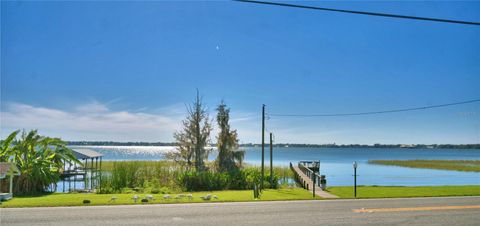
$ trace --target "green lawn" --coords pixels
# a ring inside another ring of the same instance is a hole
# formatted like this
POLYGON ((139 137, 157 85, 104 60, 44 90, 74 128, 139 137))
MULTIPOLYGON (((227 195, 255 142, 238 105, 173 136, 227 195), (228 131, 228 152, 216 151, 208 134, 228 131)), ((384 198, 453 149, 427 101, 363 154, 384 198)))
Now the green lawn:
MULTIPOLYGON (((388 198, 411 197, 426 197, 449 196, 469 196, 480 195, 480 185, 469 185, 465 186, 418 186, 414 187, 392 186, 357 186, 357 198, 388 198)), ((354 191, 352 186, 340 186, 338 187, 329 187, 328 191, 342 198, 354 198, 354 191)))
MULTIPOLYGON (((11 200, 2 203, 1 207, 36 207, 59 206, 84 206, 83 200, 87 199, 91 201, 91 204, 86 205, 110 205, 131 204, 135 204, 132 198, 134 194, 74 194, 54 193, 36 197, 15 197, 11 200), (114 202, 110 202, 112 196, 116 196, 117 200, 114 202)), ((209 202, 227 202, 250 201, 254 201, 253 196, 253 191, 249 190, 241 190, 239 191, 231 190, 225 191, 197 192, 188 193, 190 192, 180 193, 185 195, 190 194, 194 195, 192 201, 187 198, 175 199, 176 194, 171 194, 172 198, 173 199, 165 200, 162 194, 153 195, 155 199, 153 202, 147 204, 173 203, 186 203, 209 202), (210 201, 204 201, 199 197, 209 194, 214 195, 218 196, 218 200, 214 199, 210 201)), ((261 201, 284 200, 304 200, 313 199, 311 193, 304 189, 298 188, 287 188, 278 190, 270 189, 265 189, 259 200, 261 201)), ((138 194, 139 198, 144 198, 146 194, 138 194)), ((138 200, 136 204, 141 205, 143 204, 138 200)))
MULTIPOLYGON (((155 200, 147 204, 187 203, 218 202, 266 201, 285 200, 313 200, 311 192, 301 188, 286 188, 277 190, 271 189, 265 190, 259 200, 253 200, 253 191, 246 190, 234 191, 236 190, 204 192, 180 193, 185 195, 190 194, 194 195, 192 201, 187 198, 175 199, 176 194, 171 194, 172 199, 164 199, 162 194, 154 195, 155 200), (215 195, 219 198, 209 201, 204 201, 200 197, 208 194, 215 195)), ((144 205, 138 200, 136 204, 132 199, 134 194, 76 194, 55 193, 32 197, 15 197, 11 200, 2 203, 0 207, 4 208, 9 207, 40 207, 63 206, 107 205, 120 205, 131 204, 144 205), (91 204, 82 204, 85 199, 91 200, 91 204), (113 196, 117 197, 117 201, 109 202, 113 196)), ((357 198, 389 198, 412 197, 462 196, 467 196, 480 195, 480 185, 468 185, 466 186, 423 186, 413 187, 391 186, 361 186, 357 187, 357 198)), ((342 198, 353 198, 353 187, 349 186, 340 186, 338 187, 329 187, 327 191, 342 198)), ((138 194, 139 198, 144 198, 146 194, 138 194)), ((316 199, 321 199, 317 196, 316 199)))
POLYGON ((445 170, 466 171, 471 172, 480 172, 480 160, 371 160, 367 162, 371 164, 387 165, 400 166, 404 167, 417 168, 440 169, 445 170))

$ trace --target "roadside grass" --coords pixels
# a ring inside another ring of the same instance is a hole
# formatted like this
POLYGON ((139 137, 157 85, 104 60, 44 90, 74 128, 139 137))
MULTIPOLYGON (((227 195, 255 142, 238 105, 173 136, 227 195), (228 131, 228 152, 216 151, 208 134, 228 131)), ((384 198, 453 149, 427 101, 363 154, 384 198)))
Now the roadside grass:
POLYGON ((373 164, 384 165, 401 166, 403 167, 418 168, 436 169, 445 170, 463 171, 472 172, 480 172, 480 160, 369 160, 368 163, 373 164))
MULTIPOLYGON (((253 191, 249 190, 226 190, 222 191, 186 192, 174 194, 170 194, 171 199, 163 199, 164 194, 154 194, 154 200, 147 203, 142 203, 141 199, 146 197, 147 194, 137 193, 139 198, 135 204, 132 198, 135 194, 105 194, 83 193, 54 193, 36 196, 23 196, 15 197, 11 200, 4 202, 0 205, 1 208, 36 207, 80 206, 107 205, 137 205, 160 204, 189 203, 228 202, 263 201, 298 200, 312 200, 312 194, 307 190, 300 188, 283 188, 279 189, 265 189, 260 198, 256 200, 253 197, 253 191), (219 198, 206 201, 202 200, 200 196, 205 196, 208 194, 215 195, 219 198), (175 197, 179 194, 187 195, 191 193, 193 197, 191 200, 186 197, 176 199, 175 197), (83 204, 83 200, 90 200, 91 204, 83 204), (111 197, 116 197, 116 201, 111 201, 111 197)), ((392 186, 357 186, 357 198, 391 198, 414 197, 430 197, 453 196, 471 196, 480 195, 480 185, 468 185, 464 186, 420 186, 414 187, 392 186)), ((342 198, 354 198, 353 190, 353 186, 339 186, 337 187, 329 187, 327 191, 342 198)), ((319 196, 314 199, 321 199, 319 196)))
MULTIPOLYGON (((357 186, 357 198, 390 198, 413 197, 430 197, 453 196, 471 196, 480 195, 480 185, 467 185, 465 186, 417 186, 413 187, 395 186, 357 186)), ((329 192, 342 198, 354 198, 354 190, 353 186, 340 186, 336 187, 328 187, 328 192, 329 192)))
MULTIPOLYGON (((0 207, 4 208, 17 207, 44 207, 67 206, 111 205, 123 205, 134 204, 138 205, 153 204, 184 203, 228 202, 259 201, 294 200, 307 200, 312 199, 312 193, 302 188, 285 188, 281 189, 268 189, 264 190, 259 200, 253 199, 253 190, 227 190, 221 191, 189 192, 174 194, 170 194, 171 199, 163 199, 164 194, 153 195, 155 199, 144 204, 140 201, 148 194, 138 194, 139 200, 135 203, 132 198, 135 194, 91 194, 79 193, 75 194, 53 193, 40 196, 24 197, 15 197, 8 201, 2 203, 0 207), (199 197, 208 195, 207 194, 215 195, 219 198, 208 201, 204 201, 199 197), (175 199, 178 194, 192 194, 193 197, 190 201, 187 197, 175 199), (91 204, 83 204, 83 200, 90 200, 91 204), (114 201, 110 201, 113 196, 118 198, 114 201)), ((321 199, 317 197, 316 199, 321 199)))

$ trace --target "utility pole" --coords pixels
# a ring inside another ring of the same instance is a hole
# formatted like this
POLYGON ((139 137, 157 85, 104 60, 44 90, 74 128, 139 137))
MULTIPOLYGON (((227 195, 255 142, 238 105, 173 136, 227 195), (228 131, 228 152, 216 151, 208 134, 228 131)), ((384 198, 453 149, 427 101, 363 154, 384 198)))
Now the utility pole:
POLYGON ((261 168, 261 179, 260 190, 263 190, 264 188, 264 152, 265 142, 264 138, 265 128, 265 104, 263 104, 262 109, 262 151, 261 168))
POLYGON ((272 134, 270 131, 270 182, 271 188, 274 188, 273 181, 273 141, 272 134))

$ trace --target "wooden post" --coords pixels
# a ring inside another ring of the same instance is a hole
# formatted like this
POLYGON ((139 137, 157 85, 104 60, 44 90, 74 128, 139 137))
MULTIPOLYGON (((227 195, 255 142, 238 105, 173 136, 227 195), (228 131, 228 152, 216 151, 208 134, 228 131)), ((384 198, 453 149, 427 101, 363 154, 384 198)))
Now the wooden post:
MULTIPOLYGON (((76 190, 76 186, 77 176, 76 170, 77 166, 76 168, 76 163, 74 163, 73 171, 74 175, 73 177, 74 177, 74 183, 73 181, 74 186, 74 190, 76 190)), ((69 181, 70 185, 69 186, 69 190, 71 190, 71 180, 72 178, 70 177, 69 176, 69 181)))
POLYGON ((13 176, 14 178, 13 172, 10 172, 9 185, 9 192, 12 197, 13 197, 13 176))
POLYGON ((273 185, 273 142, 272 133, 270 133, 270 182, 271 188, 272 188, 276 187, 273 185))
POLYGON ((265 127, 265 104, 263 104, 262 109, 262 148, 261 165, 261 179, 260 190, 263 190, 264 188, 264 151, 265 143, 264 139, 265 127))
POLYGON ((315 192, 316 180, 316 176, 314 171, 313 175, 313 179, 312 177, 313 186, 312 184, 313 188, 313 196, 315 199, 315 192))
POLYGON ((71 190, 71 175, 70 177, 69 175, 68 180, 69 184, 68 182, 69 187, 68 192, 72 191, 71 190))
POLYGON ((91 162, 90 175, 90 190, 94 189, 93 188, 93 182, 92 178, 93 170, 93 158, 91 158, 91 162))
POLYGON ((97 186, 98 174, 98 157, 96 157, 95 160, 95 184, 94 188, 95 187, 97 186))
POLYGON ((88 189, 87 188, 87 173, 88 159, 85 159, 85 164, 83 168, 84 168, 84 172, 83 176, 84 178, 84 190, 88 189))
POLYGON ((99 184, 99 188, 101 192, 101 187, 102 173, 102 157, 100 157, 100 173, 99 184))

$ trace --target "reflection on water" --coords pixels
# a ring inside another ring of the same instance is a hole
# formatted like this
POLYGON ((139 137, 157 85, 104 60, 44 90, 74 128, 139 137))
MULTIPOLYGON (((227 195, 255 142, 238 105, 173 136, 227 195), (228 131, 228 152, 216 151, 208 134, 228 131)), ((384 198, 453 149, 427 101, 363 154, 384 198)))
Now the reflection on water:
MULTIPOLYGON (((274 148, 273 161, 275 165, 289 166, 289 162, 295 163, 302 160, 321 160, 320 172, 326 176, 328 186, 353 185, 353 171, 352 162, 357 161, 359 165, 357 171, 358 175, 357 182, 361 185, 396 185, 407 186, 430 185, 480 185, 480 173, 408 168, 393 166, 385 166, 368 164, 367 160, 384 159, 404 160, 409 159, 433 159, 456 160, 480 160, 480 150, 444 149, 399 149, 377 148, 274 148)), ((103 160, 162 160, 164 153, 175 149, 174 147, 140 146, 82 146, 104 154, 103 160)), ((246 152, 245 162, 249 164, 260 165, 261 155, 261 148, 255 147, 243 148, 246 152)), ((265 158, 266 164, 269 164, 269 157, 268 148, 266 148, 265 158)), ((212 161, 216 156, 215 152, 208 157, 212 161)))

